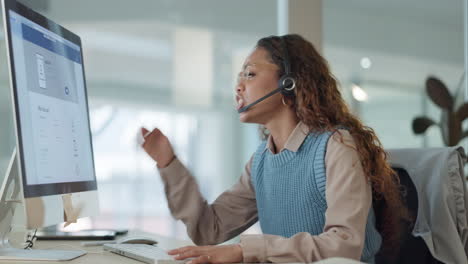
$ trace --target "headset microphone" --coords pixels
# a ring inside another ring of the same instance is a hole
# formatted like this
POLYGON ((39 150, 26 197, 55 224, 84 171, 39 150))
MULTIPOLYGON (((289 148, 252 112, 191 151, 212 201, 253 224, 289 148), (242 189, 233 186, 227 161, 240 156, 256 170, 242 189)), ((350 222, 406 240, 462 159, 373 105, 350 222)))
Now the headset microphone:
POLYGON ((253 106, 257 104, 271 96, 279 92, 286 96, 294 96, 294 90, 296 86, 296 82, 290 70, 289 57, 285 40, 281 37, 279 37, 284 55, 283 63, 284 67, 285 73, 278 81, 278 88, 250 104, 239 109, 237 113, 241 113, 246 111, 253 106))
POLYGON ((281 91, 281 90, 282 89, 278 88, 264 96, 252 103, 239 109, 238 112, 239 113, 245 112, 246 111, 251 107, 262 101, 271 96, 281 91))

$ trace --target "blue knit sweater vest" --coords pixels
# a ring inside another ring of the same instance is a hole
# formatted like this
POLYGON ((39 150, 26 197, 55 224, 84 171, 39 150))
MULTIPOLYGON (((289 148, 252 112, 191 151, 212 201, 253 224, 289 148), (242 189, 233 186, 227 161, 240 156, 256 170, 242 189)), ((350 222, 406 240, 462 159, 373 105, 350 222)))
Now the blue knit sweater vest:
MULTIPOLYGON (((327 143, 332 133, 316 134, 312 133, 308 135, 296 153, 286 149, 277 154, 273 154, 265 148, 266 142, 262 143, 254 154, 251 172, 252 182, 255 190, 259 221, 264 234, 269 234, 290 237, 300 232, 307 232, 314 236, 322 233, 325 223, 325 213, 327 206, 325 195, 326 181, 325 158, 327 143)), ((365 241, 361 261, 373 263, 374 257, 381 245, 381 237, 375 227, 375 217, 372 207, 367 220, 365 241)))

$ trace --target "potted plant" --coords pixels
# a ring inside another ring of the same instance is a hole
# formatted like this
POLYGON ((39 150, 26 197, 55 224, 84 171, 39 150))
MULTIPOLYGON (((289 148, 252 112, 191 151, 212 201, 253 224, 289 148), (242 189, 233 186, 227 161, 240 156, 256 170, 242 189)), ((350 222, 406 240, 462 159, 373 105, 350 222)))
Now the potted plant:
MULTIPOLYGON (((455 106, 455 97, 451 95, 445 84, 434 76, 429 76, 426 81, 426 91, 429 97, 435 104, 441 108, 442 112, 440 122, 434 122, 431 118, 424 116, 420 116, 415 118, 412 123, 412 129, 415 134, 422 134, 431 126, 435 125, 440 127, 443 141, 446 146, 455 146, 464 138, 468 135, 468 130, 463 131, 462 123, 468 116, 468 103, 464 103, 458 107, 455 106)), ((460 90, 460 84, 458 90, 460 90)))

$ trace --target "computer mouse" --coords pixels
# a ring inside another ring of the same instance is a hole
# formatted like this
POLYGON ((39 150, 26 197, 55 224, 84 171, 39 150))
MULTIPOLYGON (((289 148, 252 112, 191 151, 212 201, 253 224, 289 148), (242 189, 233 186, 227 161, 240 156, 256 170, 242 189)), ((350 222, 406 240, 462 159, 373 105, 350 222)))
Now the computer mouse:
POLYGON ((123 238, 118 241, 117 243, 124 244, 146 244, 151 245, 159 243, 155 240, 155 239, 147 237, 126 237, 128 238, 123 238))

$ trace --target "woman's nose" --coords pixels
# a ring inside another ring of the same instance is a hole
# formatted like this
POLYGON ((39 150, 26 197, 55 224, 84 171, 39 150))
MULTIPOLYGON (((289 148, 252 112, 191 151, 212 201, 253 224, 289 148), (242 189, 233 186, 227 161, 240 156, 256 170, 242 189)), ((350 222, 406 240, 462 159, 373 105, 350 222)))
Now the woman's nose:
POLYGON ((238 93, 242 92, 245 88, 242 82, 238 82, 235 87, 236 93, 238 93))

